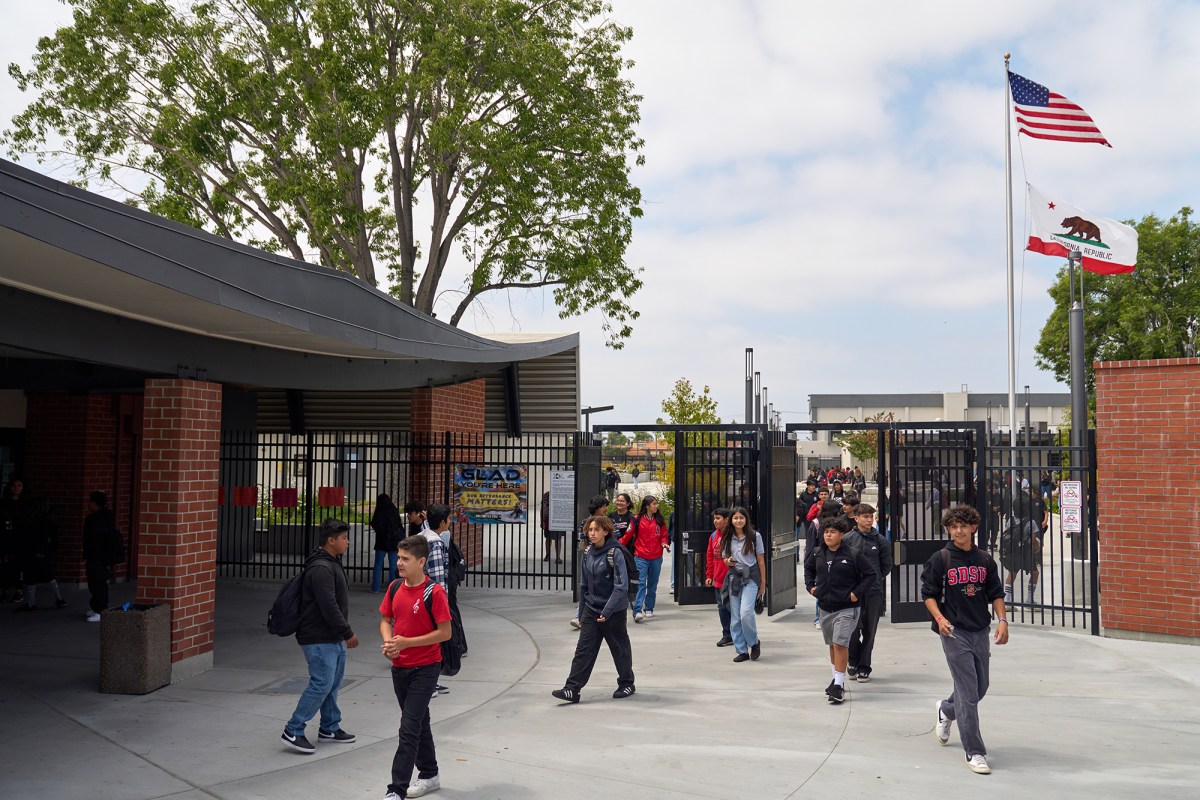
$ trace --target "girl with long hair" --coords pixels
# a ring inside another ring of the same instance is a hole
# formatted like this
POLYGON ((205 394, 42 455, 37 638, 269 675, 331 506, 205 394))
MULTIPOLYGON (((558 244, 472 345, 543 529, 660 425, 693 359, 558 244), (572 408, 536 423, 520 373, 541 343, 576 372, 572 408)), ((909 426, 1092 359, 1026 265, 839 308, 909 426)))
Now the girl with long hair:
POLYGON ((374 552, 374 563, 371 588, 372 593, 380 593, 382 586, 382 573, 385 560, 390 564, 389 582, 397 580, 398 545, 405 533, 398 509, 388 494, 379 494, 369 525, 375 533, 374 552))
POLYGON ((639 623, 653 616, 656 600, 656 588, 661 570, 664 551, 670 553, 670 542, 665 521, 659 510, 658 500, 653 496, 648 495, 642 499, 639 513, 634 517, 621 541, 627 548, 631 548, 637 565, 639 581, 634 603, 634 622, 639 623))
POLYGON ((729 524, 722 534, 720 553, 725 564, 729 569, 724 581, 723 594, 727 597, 730 611, 730 631, 737 654, 733 660, 739 662, 759 659, 761 646, 758 638, 755 615, 755 603, 766 591, 765 549, 760 534, 755 530, 746 507, 738 506, 732 509, 729 524))

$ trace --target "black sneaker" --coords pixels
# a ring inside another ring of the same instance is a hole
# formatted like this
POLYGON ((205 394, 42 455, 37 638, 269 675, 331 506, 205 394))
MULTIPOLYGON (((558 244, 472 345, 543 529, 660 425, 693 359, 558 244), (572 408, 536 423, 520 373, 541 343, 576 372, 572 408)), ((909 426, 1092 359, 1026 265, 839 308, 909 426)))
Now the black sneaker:
POLYGON ((857 667, 853 666, 848 666, 847 671, 847 676, 852 678, 856 677, 858 672, 857 667))
POLYGON ((632 684, 628 686, 620 687, 612 695, 614 699, 619 699, 628 697, 634 694, 636 690, 632 684))
POLYGON ((352 743, 356 741, 356 736, 341 729, 331 732, 319 729, 318 734, 318 740, 322 742, 343 743, 352 743))
POLYGON ((758 660, 760 656, 761 652, 761 642, 756 642, 751 648, 750 652, 750 656, 751 660, 758 660))
POLYGON ((828 697, 829 701, 835 704, 841 704, 844 700, 844 689, 842 686, 832 685, 828 692, 828 697))
POLYGON ((281 737, 285 744, 292 749, 304 754, 313 754, 315 751, 315 746, 304 736, 295 736, 291 734, 285 729, 282 734, 281 737))
POLYGON ((58 599, 55 603, 55 608, 60 609, 66 607, 67 605, 66 601, 62 599, 58 599))
POLYGON ((738 663, 750 660, 750 656, 749 653, 738 653, 733 659, 734 663, 738 663))
POLYGON ((832 689, 836 686, 836 682, 832 679, 830 683, 825 689, 824 692, 828 698, 831 693, 832 689))
POLYGON ((728 636, 723 636, 715 645, 719 647, 723 647, 732 646, 733 642, 732 638, 728 636))
POLYGON ((566 688, 553 690, 551 695, 556 698, 569 703, 578 703, 580 700, 579 692, 566 688))

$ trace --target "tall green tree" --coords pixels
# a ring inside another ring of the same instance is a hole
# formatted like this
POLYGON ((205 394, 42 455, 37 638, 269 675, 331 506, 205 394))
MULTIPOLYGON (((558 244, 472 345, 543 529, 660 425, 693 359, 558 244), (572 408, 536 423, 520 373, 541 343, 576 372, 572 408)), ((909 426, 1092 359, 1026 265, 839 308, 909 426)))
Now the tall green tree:
MULTIPOLYGON (((1170 358, 1196 355, 1200 340, 1200 225, 1191 219, 1192 209, 1185 207, 1167 221, 1150 214, 1135 224, 1139 238, 1137 269, 1132 273, 1107 276, 1088 273, 1084 276, 1085 369, 1088 394, 1094 397, 1093 361, 1170 358)), ((1041 332, 1036 351, 1038 366, 1052 372, 1061 382, 1069 379, 1068 317, 1070 292, 1067 267, 1062 267, 1048 292, 1056 304, 1041 332)))
POLYGON ((562 317, 601 308, 609 344, 619 348, 637 314, 624 299, 643 285, 624 257, 642 198, 630 177, 644 143, 636 132, 640 100, 626 76, 621 50, 632 31, 611 21, 605 0, 69 0, 74 23, 39 41, 31 66, 9 65, 19 89, 37 96, 0 138, 11 155, 72 160, 81 184, 102 183, 155 213, 241 241, 352 273, 372 284, 390 274, 398 299, 428 314, 445 291, 458 301, 449 321, 457 325, 472 302, 488 292, 549 287, 562 317), (446 268, 457 251, 470 271, 462 286, 441 287, 446 268))
MULTIPOLYGON (((705 385, 698 394, 688 379, 680 378, 674 384, 670 395, 662 401, 661 407, 670 423, 684 425, 707 424, 719 424, 721 420, 717 412, 717 402, 711 395, 710 387, 705 385)), ((674 433, 666 432, 663 437, 674 447, 674 433)), ((666 424, 663 418, 658 418, 657 424, 666 424)))

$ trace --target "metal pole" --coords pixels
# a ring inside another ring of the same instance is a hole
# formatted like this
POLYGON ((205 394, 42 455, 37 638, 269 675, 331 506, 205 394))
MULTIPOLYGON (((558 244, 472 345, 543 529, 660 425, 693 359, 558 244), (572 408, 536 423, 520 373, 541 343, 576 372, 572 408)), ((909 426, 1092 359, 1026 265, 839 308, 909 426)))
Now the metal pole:
POLYGON ((1011 115, 1010 106, 1009 61, 1011 55, 1007 52, 1004 57, 1005 75, 1004 107, 1005 129, 1004 157, 1006 196, 1006 234, 1007 280, 1008 344, 1008 400, 1010 435, 1010 446, 1015 448, 1017 444, 1015 423, 1016 349, 1014 313, 1015 301, 1013 255, 1013 207, 1010 156, 1011 145, 1010 120, 1011 115))
POLYGON ((767 423, 769 418, 768 411, 769 406, 768 397, 768 390, 765 386, 762 391, 762 417, 757 421, 764 424, 767 423))
MULTIPOLYGON (((1082 305, 1078 298, 1073 297, 1069 313, 1069 371, 1071 387, 1071 444, 1080 454, 1086 445, 1087 417, 1087 391, 1085 381, 1084 338, 1084 322, 1082 305)), ((1070 279, 1074 284, 1074 269, 1081 259, 1079 251, 1071 251, 1068 257, 1070 268, 1070 279)))
POLYGON ((754 398, 754 405, 753 414, 747 418, 747 424, 757 424, 761 422, 761 373, 756 370, 753 374, 754 398))
POLYGON ((748 347, 745 351, 745 424, 752 422, 754 403, 754 391, 753 348, 748 347))
POLYGON ((1024 406, 1025 418, 1025 445, 1028 449, 1031 445, 1031 438, 1030 429, 1031 423, 1030 418, 1029 385, 1025 385, 1025 402, 1024 406))

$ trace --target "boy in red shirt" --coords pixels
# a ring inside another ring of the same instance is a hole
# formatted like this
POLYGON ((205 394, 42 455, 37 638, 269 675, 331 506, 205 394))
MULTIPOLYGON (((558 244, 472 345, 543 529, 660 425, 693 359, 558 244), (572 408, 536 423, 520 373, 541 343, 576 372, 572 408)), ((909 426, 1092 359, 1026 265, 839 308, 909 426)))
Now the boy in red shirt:
POLYGON ((394 689, 401 711, 398 747, 392 764, 392 777, 383 800, 399 800, 421 796, 441 788, 428 707, 441 670, 441 642, 451 639, 451 616, 446 592, 438 583, 429 581, 424 571, 430 545, 423 535, 409 536, 399 544, 397 570, 400 578, 392 583, 380 607, 381 652, 393 663, 391 671, 394 689), (418 779, 410 783, 414 766, 418 769, 418 779))

